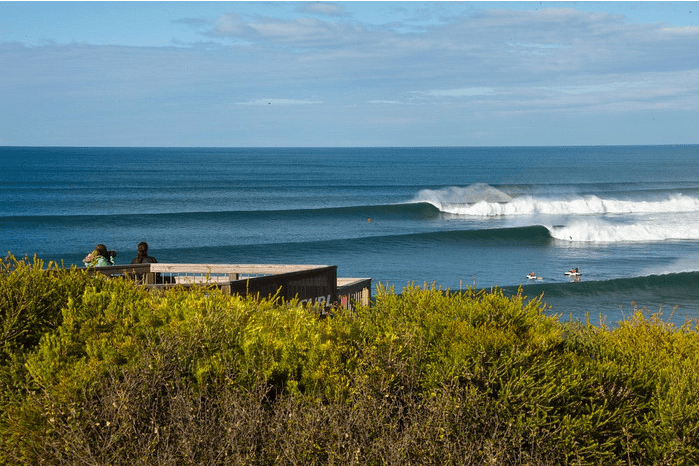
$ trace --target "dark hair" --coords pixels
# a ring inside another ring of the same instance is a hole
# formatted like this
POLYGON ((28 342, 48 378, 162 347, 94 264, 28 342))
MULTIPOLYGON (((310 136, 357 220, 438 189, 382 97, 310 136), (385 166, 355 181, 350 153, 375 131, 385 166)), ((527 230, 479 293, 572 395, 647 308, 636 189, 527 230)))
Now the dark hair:
POLYGON ((148 245, 145 241, 138 244, 137 251, 138 251, 137 256, 132 262, 133 263, 141 264, 142 263, 152 263, 158 261, 148 255, 148 245))
POLYGON ((109 253, 107 250, 106 246, 103 244, 98 244, 95 249, 98 255, 103 257, 107 259, 109 259, 109 253))
POLYGON ((95 245, 95 249, 94 253, 95 251, 99 257, 100 256, 104 257, 108 261, 113 263, 115 261, 111 260, 116 256, 116 251, 107 251, 107 246, 105 246, 105 245, 101 243, 96 246, 95 245))

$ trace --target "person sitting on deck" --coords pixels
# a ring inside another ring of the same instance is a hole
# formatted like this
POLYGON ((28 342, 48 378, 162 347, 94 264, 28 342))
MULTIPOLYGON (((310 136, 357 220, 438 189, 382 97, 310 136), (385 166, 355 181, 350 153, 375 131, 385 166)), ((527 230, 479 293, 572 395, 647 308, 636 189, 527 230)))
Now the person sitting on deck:
POLYGON ((100 267, 111 266, 115 264, 113 259, 116 255, 116 251, 107 251, 105 244, 98 244, 93 252, 87 255, 83 260, 86 267, 94 266, 95 267, 100 267))
POLYGON ((156 258, 148 255, 148 244, 145 242, 140 242, 137 247, 138 251, 137 257, 132 260, 130 264, 153 263, 157 263, 156 258))

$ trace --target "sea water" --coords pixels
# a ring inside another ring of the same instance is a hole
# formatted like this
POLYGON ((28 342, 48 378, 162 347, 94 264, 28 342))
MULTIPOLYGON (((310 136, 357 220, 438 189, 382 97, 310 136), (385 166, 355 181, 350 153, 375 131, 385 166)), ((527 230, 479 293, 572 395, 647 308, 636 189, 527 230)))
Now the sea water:
POLYGON ((486 147, 408 148, 67 148, 0 147, 0 251, 81 266, 81 260, 99 242, 118 252, 116 263, 129 264, 140 241, 148 241, 151 253, 161 262, 317 264, 337 265, 339 277, 368 277, 399 292, 407 285, 433 285, 451 290, 498 287, 512 294, 521 284, 527 296, 542 296, 552 312, 582 320, 586 315, 612 323, 633 313, 634 307, 658 311, 680 323, 699 314, 699 145, 674 146, 486 147), (574 266, 583 273, 578 281, 563 275, 574 266), (526 278, 534 271, 542 280, 526 278))

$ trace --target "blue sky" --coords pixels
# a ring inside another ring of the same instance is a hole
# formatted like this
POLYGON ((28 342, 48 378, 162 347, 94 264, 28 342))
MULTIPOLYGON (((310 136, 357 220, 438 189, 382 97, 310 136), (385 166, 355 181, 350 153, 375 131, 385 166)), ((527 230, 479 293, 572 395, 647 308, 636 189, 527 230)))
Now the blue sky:
POLYGON ((699 2, 47 2, 0 2, 0 145, 115 146, 468 146, 626 144, 699 144, 699 2))

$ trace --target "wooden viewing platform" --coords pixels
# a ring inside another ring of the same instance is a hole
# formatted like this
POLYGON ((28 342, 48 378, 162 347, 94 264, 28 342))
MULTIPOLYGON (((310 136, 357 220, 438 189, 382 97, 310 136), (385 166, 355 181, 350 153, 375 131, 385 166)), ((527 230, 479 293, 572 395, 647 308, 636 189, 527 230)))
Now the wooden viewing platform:
POLYGON ((238 264, 178 264, 154 263, 146 264, 118 265, 106 267, 91 267, 87 269, 113 277, 128 277, 149 288, 162 289, 178 286, 215 286, 228 294, 255 295, 262 297, 278 296, 285 300, 298 299, 302 302, 327 306, 336 304, 344 308, 350 309, 357 305, 369 305, 371 300, 371 278, 337 278, 337 266, 319 265, 238 264))

